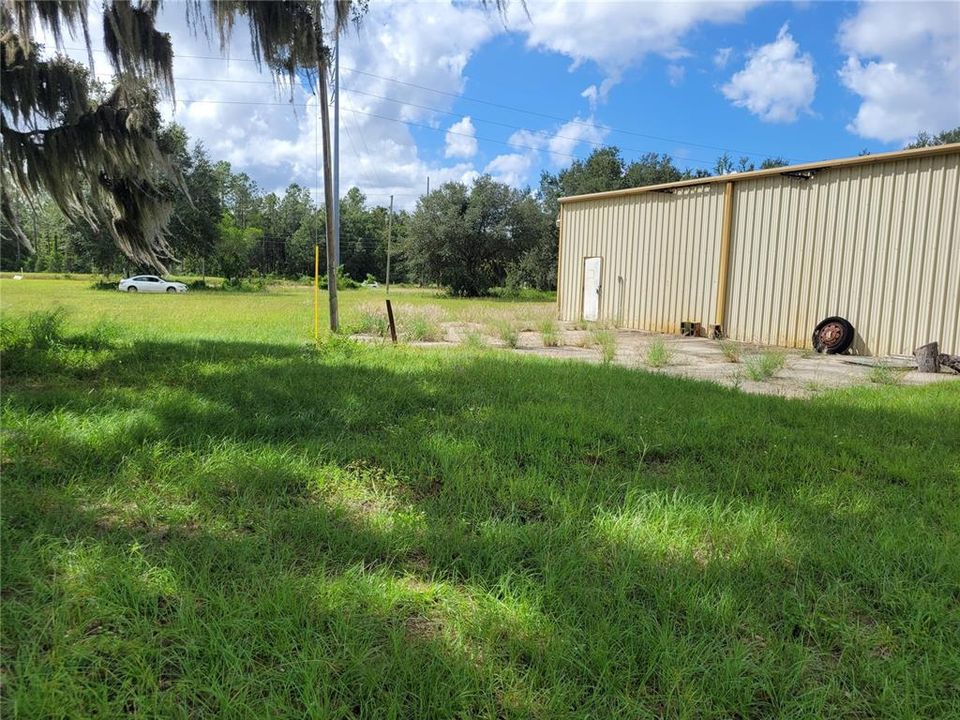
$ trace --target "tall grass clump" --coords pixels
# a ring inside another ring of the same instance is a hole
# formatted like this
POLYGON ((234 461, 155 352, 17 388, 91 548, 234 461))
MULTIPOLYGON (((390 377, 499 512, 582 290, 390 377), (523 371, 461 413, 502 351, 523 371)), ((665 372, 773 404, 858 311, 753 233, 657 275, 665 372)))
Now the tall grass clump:
POLYGON ((609 364, 615 358, 618 348, 618 341, 616 331, 609 328, 598 327, 591 330, 590 336, 593 343, 598 349, 602 364, 609 364))
POLYGON ((354 326, 354 332, 361 334, 382 337, 386 337, 389 328, 388 321, 385 311, 378 306, 370 303, 359 305, 357 309, 358 316, 354 326))
POLYGON ((647 365, 654 368, 661 368, 665 367, 671 363, 673 358, 673 353, 663 340, 656 340, 647 347, 644 358, 647 365))
POLYGON ((898 385, 902 384, 903 380, 904 371, 892 367, 885 363, 881 362, 871 368, 868 374, 868 380, 872 383, 882 385, 898 385))
POLYGON ((741 346, 734 341, 724 338, 719 340, 719 347, 726 360, 731 363, 738 363, 741 358, 741 346))
POLYGON ((560 343, 560 332, 556 321, 552 319, 545 319, 539 324, 539 329, 544 347, 557 347, 560 343))
POLYGON ((506 347, 516 349, 519 344, 519 332, 515 323, 511 320, 501 319, 495 323, 495 327, 497 335, 506 347))
POLYGON ((438 309, 430 307, 423 307, 408 315, 404 315, 400 322, 402 334, 405 340, 412 342, 435 342, 443 339, 443 330, 441 322, 442 314, 438 309))
POLYGON ((746 360, 745 365, 746 374, 751 380, 759 382, 765 381, 771 378, 780 370, 785 366, 786 356, 783 352, 775 351, 767 351, 761 353, 746 360))
POLYGON ((461 342, 463 346, 471 350, 477 350, 486 349, 488 346, 484 336, 479 332, 474 330, 468 332, 463 335, 461 342))
POLYGON ((15 349, 48 350, 62 346, 66 340, 65 326, 66 320, 66 312, 61 306, 51 310, 37 311, 31 313, 23 319, 14 319, 4 318, 0 332, 0 347, 6 350, 15 349))
POLYGON ((31 347, 35 349, 49 349, 63 344, 65 337, 66 311, 61 307, 48 311, 37 311, 30 314, 27 319, 26 326, 26 333, 31 347))

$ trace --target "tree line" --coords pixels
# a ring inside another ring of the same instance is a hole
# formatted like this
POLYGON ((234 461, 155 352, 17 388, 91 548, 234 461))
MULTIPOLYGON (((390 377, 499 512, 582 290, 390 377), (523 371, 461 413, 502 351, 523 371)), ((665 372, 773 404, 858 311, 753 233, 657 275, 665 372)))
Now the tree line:
MULTIPOLYGON (((420 197, 413 212, 400 210, 393 213, 391 272, 393 281, 441 287, 456 295, 480 296, 495 288, 553 290, 556 286, 559 197, 578 195, 786 165, 784 158, 768 158, 756 166, 747 158, 719 157, 711 171, 680 169, 668 154, 648 153, 628 163, 614 146, 606 146, 554 173, 543 171, 537 188, 516 189, 484 175, 469 183, 449 182, 420 197)), ((158 146, 170 158, 183 183, 166 183, 174 208, 166 233, 174 274, 217 275, 234 284, 252 276, 296 279, 313 276, 314 245, 324 246, 326 235, 325 213, 306 188, 293 182, 281 193, 264 191, 247 173, 235 171, 227 161, 213 161, 202 142, 191 142, 184 128, 174 123, 158 130, 158 146)), ((4 270, 122 274, 142 271, 120 251, 110 234, 95 231, 87 222, 69 220, 52 200, 42 197, 36 203, 13 197, 25 231, 34 246, 29 254, 5 235, 0 261, 4 270)), ((359 188, 351 187, 341 199, 341 274, 357 280, 385 280, 389 210, 383 204, 371 204, 359 188)), ((960 134, 960 129, 933 135, 920 135, 915 145, 948 143, 960 134)), ((326 274, 326 256, 320 252, 320 273, 326 274)))

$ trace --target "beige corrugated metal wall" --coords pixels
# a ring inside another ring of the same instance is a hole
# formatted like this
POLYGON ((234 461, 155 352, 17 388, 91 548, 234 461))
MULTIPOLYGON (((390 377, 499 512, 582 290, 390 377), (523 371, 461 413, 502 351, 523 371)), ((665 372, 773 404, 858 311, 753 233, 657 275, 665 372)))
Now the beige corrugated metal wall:
MULTIPOLYGON (((778 175, 735 179, 725 332, 734 339, 791 347, 808 347, 815 322, 834 313, 849 318, 859 333, 852 351, 867 354, 906 354, 927 341, 938 339, 946 351, 960 351, 960 151, 849 167, 828 167, 807 179, 778 175)), ((672 193, 652 192, 567 202, 563 205, 558 290, 560 319, 570 321, 580 318, 583 258, 593 256, 603 257, 600 319, 622 327, 675 333, 681 320, 715 323, 724 184, 718 183, 674 188, 672 193)))
POLYGON ((579 319, 581 312, 584 257, 602 257, 602 284, 600 298, 600 318, 623 327, 639 328, 665 332, 679 332, 678 321, 692 317, 714 317, 723 197, 723 185, 704 185, 690 188, 678 188, 673 194, 655 193, 582 202, 563 206, 561 260, 558 279, 561 319, 571 321, 579 319))
POLYGON ((735 339, 791 347, 810 347, 813 326, 827 315, 840 315, 851 321, 859 336, 853 352, 878 355, 911 353, 913 349, 933 339, 960 353, 960 228, 957 217, 960 206, 960 153, 828 170, 808 180, 779 176, 737 182, 735 188, 726 332, 735 339))

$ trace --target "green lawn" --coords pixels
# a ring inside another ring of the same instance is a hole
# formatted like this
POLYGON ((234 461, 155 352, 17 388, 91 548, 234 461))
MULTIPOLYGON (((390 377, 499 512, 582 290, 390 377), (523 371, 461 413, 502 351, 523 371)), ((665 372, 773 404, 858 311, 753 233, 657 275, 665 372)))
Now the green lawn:
MULTIPOLYGON (((960 714, 960 385, 860 388, 800 401, 763 396, 617 367, 552 361, 487 349, 425 350, 334 341, 311 347, 309 289, 289 288, 265 294, 208 293, 134 298, 55 280, 3 281, 2 710, 3 717, 498 718, 945 718, 960 714), (67 308, 66 328, 28 326, 24 314, 57 304, 67 308)), ((447 316, 469 316, 476 311, 549 313, 549 307, 445 300, 408 290, 405 303, 438 306, 447 316)), ((345 297, 345 315, 377 295, 345 297)))

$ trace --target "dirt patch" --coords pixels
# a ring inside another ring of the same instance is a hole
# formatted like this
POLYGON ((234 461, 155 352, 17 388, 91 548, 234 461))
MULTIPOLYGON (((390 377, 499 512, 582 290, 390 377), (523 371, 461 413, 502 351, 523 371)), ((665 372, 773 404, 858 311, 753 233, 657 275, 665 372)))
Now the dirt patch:
MULTIPOLYGON (((826 390, 870 384, 876 359, 857 359, 845 356, 821 355, 809 351, 766 347, 748 343, 736 343, 739 349, 739 362, 731 362, 717 341, 701 337, 691 338, 629 330, 617 330, 617 348, 613 364, 634 369, 699 380, 705 380, 750 393, 794 397, 810 397, 826 390), (784 356, 784 365, 765 380, 751 379, 747 365, 764 353, 778 353, 784 356), (670 361, 658 369, 647 364, 647 350, 656 341, 664 344, 670 361)), ((601 363, 601 355, 589 331, 568 324, 559 328, 559 346, 544 346, 540 332, 520 331, 514 352, 567 360, 601 363)), ((456 347, 479 337, 486 346, 506 349, 505 343, 481 323, 445 323, 446 342, 414 343, 426 347, 456 347)), ((960 376, 946 371, 936 374, 925 374, 905 369, 897 373, 897 385, 924 385, 936 382, 960 381, 960 376)), ((878 359, 890 367, 902 367, 904 363, 900 358, 878 359)))

